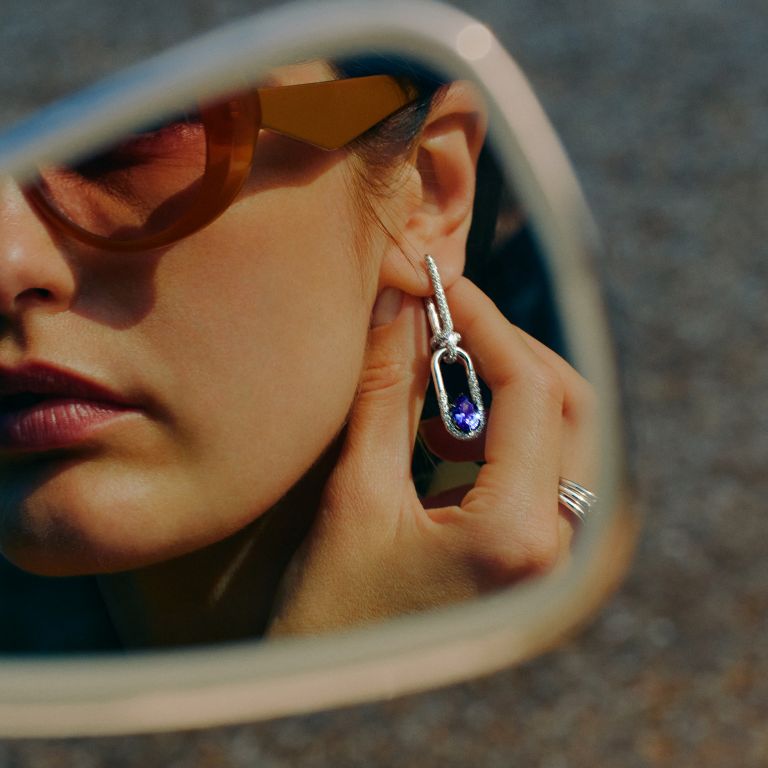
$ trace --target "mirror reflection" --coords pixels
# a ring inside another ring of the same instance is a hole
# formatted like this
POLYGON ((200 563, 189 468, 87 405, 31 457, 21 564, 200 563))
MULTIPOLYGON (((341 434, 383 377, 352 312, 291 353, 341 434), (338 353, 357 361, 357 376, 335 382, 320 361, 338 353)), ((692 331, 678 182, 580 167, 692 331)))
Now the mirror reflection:
POLYGON ((0 628, 0 650, 19 654, 156 647, 329 632, 475 597, 546 573, 568 558, 574 532, 588 521, 596 477, 597 430, 593 390, 571 366, 544 259, 487 138, 487 116, 477 89, 468 82, 452 82, 418 63, 380 54, 340 61, 311 60, 277 68, 257 83, 159 121, 66 164, 42 166, 33 184, 2 180, 3 233, 0 237, 0 591, 6 618, 0 628), (424 255, 433 255, 454 325, 462 337, 433 337, 423 302, 435 293, 424 255), (488 422, 482 430, 464 358, 453 354, 458 343, 479 374, 488 422), (450 399, 447 417, 430 380, 431 359, 443 348, 438 367, 450 399))

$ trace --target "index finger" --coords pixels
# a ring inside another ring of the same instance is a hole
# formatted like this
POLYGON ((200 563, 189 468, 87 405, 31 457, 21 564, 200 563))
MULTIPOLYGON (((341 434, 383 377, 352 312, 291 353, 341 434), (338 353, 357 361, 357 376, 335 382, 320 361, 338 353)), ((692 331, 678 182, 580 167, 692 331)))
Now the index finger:
POLYGON ((493 404, 488 420, 485 448, 486 463, 479 474, 475 487, 463 498, 462 509, 475 515, 490 515, 498 529, 499 520, 508 521, 507 532, 527 531, 557 544, 557 491, 559 478, 564 388, 557 371, 535 352, 515 327, 510 324, 489 298, 468 280, 460 278, 447 293, 455 325, 462 335, 462 346, 471 354, 479 373, 493 393, 493 404))

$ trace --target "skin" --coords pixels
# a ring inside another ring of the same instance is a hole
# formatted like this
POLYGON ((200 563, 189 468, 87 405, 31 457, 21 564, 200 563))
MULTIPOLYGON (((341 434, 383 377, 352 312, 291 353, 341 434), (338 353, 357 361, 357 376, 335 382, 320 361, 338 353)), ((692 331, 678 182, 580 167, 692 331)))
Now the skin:
MULTIPOLYGON (((123 570, 166 559, 211 544, 236 531, 274 504, 308 469, 341 428, 357 385, 346 373, 360 369, 375 286, 361 284, 355 245, 354 212, 346 187, 348 172, 342 153, 330 156, 272 135, 261 149, 251 186, 213 225, 161 252, 128 256, 101 252, 58 239, 36 218, 11 180, 3 183, 2 269, 4 334, 0 343, 0 360, 6 364, 29 358, 46 360, 90 376, 143 407, 142 413, 98 434, 94 440, 55 457, 31 456, 22 466, 31 488, 17 508, 4 508, 0 524, 3 550, 22 567, 52 575, 123 570)), ((5 471, 2 491, 16 480, 5 471)))
MULTIPOLYGON (((342 151, 327 154, 279 137, 260 137, 253 180, 229 209, 209 227, 159 252, 127 256, 103 253, 64 239, 41 223, 11 179, 0 181, 0 365, 43 359, 100 381, 141 407, 80 444, 48 455, 0 456, 0 549, 21 567, 46 575, 98 574, 116 625, 127 645, 197 642, 264 632, 276 635, 322 631, 471 596, 548 569, 569 549, 571 523, 558 513, 556 494, 558 475, 594 484, 594 401, 589 387, 564 361, 510 325, 478 290, 461 277, 474 193, 475 164, 484 136, 484 113, 470 87, 458 83, 430 114, 415 150, 398 170, 392 195, 372 203, 388 234, 360 213, 356 160, 342 151), (425 440, 441 455, 488 461, 472 491, 423 502, 415 495, 409 467, 427 377, 429 346, 421 299, 432 292, 419 255, 435 254, 452 311, 480 374, 493 389, 494 403, 485 440, 457 447, 432 424, 424 427, 425 440), (288 558, 292 560, 274 605, 273 596, 288 558)), ((278 84, 327 78, 324 64, 306 64, 278 72, 278 84)))

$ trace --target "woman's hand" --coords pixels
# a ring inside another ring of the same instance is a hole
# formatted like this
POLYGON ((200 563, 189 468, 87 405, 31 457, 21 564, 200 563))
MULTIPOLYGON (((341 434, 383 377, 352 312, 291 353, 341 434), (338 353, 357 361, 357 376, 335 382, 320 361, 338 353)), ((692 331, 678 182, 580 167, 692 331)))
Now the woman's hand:
POLYGON ((438 419, 425 424, 421 432, 429 447, 444 458, 485 461, 474 486, 458 495, 419 500, 411 476, 411 460, 430 365, 429 337, 422 300, 405 295, 393 321, 371 328, 363 374, 339 460, 327 483, 313 528, 286 572, 269 635, 315 633, 462 600, 549 570, 569 552, 573 520, 558 506, 558 481, 561 476, 592 487, 596 479, 596 405, 591 386, 556 354, 509 323, 486 296, 463 277, 446 292, 455 325, 482 378, 494 394, 484 438, 465 442, 450 437, 438 419))

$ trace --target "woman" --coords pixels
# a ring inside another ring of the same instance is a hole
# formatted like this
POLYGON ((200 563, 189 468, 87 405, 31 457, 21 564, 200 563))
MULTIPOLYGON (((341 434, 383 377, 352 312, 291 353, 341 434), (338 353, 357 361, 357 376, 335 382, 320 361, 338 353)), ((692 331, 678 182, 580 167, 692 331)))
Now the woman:
MULTIPOLYGON (((44 169, 39 186, 22 191, 12 179, 2 180, 0 255, 0 548, 11 561, 32 572, 52 576, 95 574, 123 646, 139 646, 325 631, 469 597, 549 569, 568 551, 573 521, 556 497, 560 477, 594 484, 594 405, 590 388, 560 357, 513 326, 475 286, 462 276, 485 126, 483 108, 471 86, 460 82, 441 88, 418 73, 400 80, 382 123, 334 148, 320 148, 290 128, 270 129, 269 98, 304 93, 298 128, 311 131, 325 119, 309 93, 285 88, 332 80, 371 90, 380 83, 318 60, 274 71, 257 104, 240 97, 132 138, 116 149, 68 169, 44 169), (443 458, 486 461, 473 489, 420 500, 411 477, 411 459, 429 373, 430 347, 422 300, 434 291, 422 259, 428 252, 435 257, 456 326, 494 400, 483 439, 458 443, 433 419, 419 430, 427 446, 443 458), (209 164, 220 143, 229 146, 215 196, 195 165, 208 136, 209 164), (250 165, 237 154, 255 138, 237 132, 262 125, 250 165), (241 187, 232 180, 239 166, 250 168, 241 187)), ((344 112, 332 100, 330 128, 344 127, 365 101, 343 100, 344 112)))

